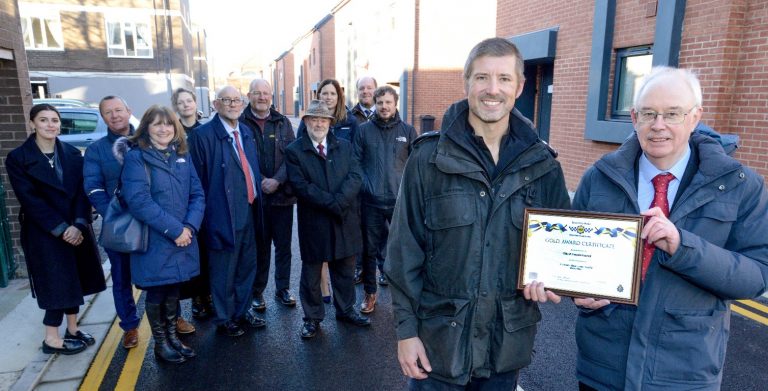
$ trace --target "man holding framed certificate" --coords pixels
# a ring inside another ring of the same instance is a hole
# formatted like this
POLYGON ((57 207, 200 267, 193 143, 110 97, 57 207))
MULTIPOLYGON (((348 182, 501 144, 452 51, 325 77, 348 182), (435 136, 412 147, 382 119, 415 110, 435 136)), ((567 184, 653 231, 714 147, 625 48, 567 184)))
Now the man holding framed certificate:
POLYGON ((636 89, 631 117, 636 131, 617 151, 607 154, 587 170, 575 195, 572 208, 592 212, 642 214, 647 219, 640 235, 643 240, 640 290, 637 306, 613 303, 606 299, 580 298, 573 300, 581 309, 575 326, 578 349, 577 376, 582 390, 719 390, 728 337, 731 300, 757 297, 766 290, 768 277, 768 201, 763 178, 726 154, 721 146, 712 138, 693 132, 702 114, 702 93, 698 78, 688 70, 656 66, 636 89))

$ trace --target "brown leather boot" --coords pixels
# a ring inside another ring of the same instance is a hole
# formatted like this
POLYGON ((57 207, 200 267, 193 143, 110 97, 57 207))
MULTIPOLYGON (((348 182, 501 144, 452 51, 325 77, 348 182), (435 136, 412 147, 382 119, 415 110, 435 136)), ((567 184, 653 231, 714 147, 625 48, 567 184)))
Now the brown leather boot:
POLYGON ((184 317, 179 316, 177 319, 176 323, 177 333, 182 334, 188 334, 192 333, 196 331, 196 328, 190 323, 183 318, 184 317))
POLYGON ((371 313, 374 311, 377 298, 377 293, 371 293, 373 294, 366 293, 362 304, 360 312, 366 314, 371 313))

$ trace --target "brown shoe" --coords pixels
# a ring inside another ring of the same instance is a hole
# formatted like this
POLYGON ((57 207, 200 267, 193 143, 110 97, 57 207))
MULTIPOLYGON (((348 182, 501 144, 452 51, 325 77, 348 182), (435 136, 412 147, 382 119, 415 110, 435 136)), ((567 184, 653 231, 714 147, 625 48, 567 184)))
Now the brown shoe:
POLYGON ((138 327, 133 329, 127 330, 124 334, 122 344, 125 349, 130 349, 136 347, 138 344, 138 327))
POLYGON ((362 303, 360 312, 366 314, 371 313, 374 311, 377 298, 377 293, 374 293, 370 294, 366 293, 364 299, 363 303, 362 303))
POLYGON ((177 333, 182 334, 188 334, 192 333, 196 331, 196 328, 190 323, 180 316, 178 317, 177 318, 177 333))

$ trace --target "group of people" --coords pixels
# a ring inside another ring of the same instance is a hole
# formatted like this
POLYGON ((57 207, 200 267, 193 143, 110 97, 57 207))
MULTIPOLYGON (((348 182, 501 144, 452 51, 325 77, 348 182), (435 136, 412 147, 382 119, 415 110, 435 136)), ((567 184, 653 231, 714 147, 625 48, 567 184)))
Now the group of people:
POLYGON ((194 92, 179 89, 173 98, 174 109, 152 105, 134 132, 127 103, 117 96, 104 97, 98 108, 109 127, 108 135, 87 148, 84 161, 78 150, 57 140, 60 118, 54 106, 35 105, 30 114, 31 136, 5 160, 9 178, 21 205, 22 240, 34 293, 45 312, 43 352, 73 354, 94 343, 93 337, 77 328, 76 315, 83 296, 105 289, 91 224, 91 204, 101 215, 118 187, 132 214, 150 227, 148 252, 124 254, 106 249, 112 264, 113 292, 126 349, 136 345, 138 320, 130 284, 147 290, 146 307, 158 359, 179 363, 196 355, 176 335, 195 328, 179 316, 179 299, 192 296, 194 316, 212 316, 218 332, 235 337, 266 324, 256 313, 267 308, 263 295, 269 275, 271 243, 275 245, 275 301, 285 306, 296 306, 289 286, 293 205, 297 204, 299 243, 302 263, 299 296, 304 313, 301 338, 314 338, 325 315, 323 269, 329 270, 336 319, 361 327, 371 325, 365 314, 375 310, 378 284, 390 283, 398 344, 398 360, 411 390, 515 390, 520 369, 531 363, 540 303, 561 301, 561 297, 545 288, 547 281, 535 281, 517 290, 524 209, 534 207, 643 215, 647 218, 640 236, 645 243, 639 301, 636 306, 587 297, 576 298, 577 375, 580 390, 719 389, 727 343, 731 300, 757 297, 768 289, 768 197, 761 177, 725 153, 718 141, 694 131, 703 113, 701 85, 693 71, 657 66, 637 87, 630 115, 636 131, 615 151, 604 156, 586 171, 571 201, 556 152, 538 137, 532 123, 513 107, 524 86, 523 59, 515 46, 503 38, 480 41, 471 51, 463 68, 466 98, 452 105, 443 116, 441 131, 420 135, 398 116, 398 92, 368 77, 357 80, 359 103, 348 110, 340 84, 332 78, 321 82, 295 136, 289 120, 273 108, 270 83, 259 79, 250 83, 247 106, 239 91, 229 85, 218 92, 214 105, 218 113, 204 125, 197 123, 194 92), (365 295, 357 311, 354 283, 363 281, 365 295), (65 314, 68 323, 64 339, 57 332, 65 314))

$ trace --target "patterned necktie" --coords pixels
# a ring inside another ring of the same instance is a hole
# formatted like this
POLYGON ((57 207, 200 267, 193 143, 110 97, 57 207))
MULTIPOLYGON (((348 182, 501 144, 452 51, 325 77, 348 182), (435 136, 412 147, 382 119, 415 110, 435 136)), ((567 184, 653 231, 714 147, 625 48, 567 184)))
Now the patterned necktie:
MULTIPOLYGON (((669 204, 667 195, 669 184, 676 177, 669 173, 662 173, 664 174, 659 174, 652 179, 652 181, 654 188, 654 197, 649 209, 655 207, 659 207, 667 218, 669 215, 669 204)), ((646 273, 655 250, 655 245, 645 240, 643 251, 642 278, 644 281, 646 273)))
POLYGON ((239 131, 234 131, 233 133, 240 161, 241 166, 244 174, 246 183, 248 200, 249 204, 252 204, 255 198, 255 189, 251 172, 250 166, 247 159, 243 149, 239 140, 239 131))
POLYGON ((372 111, 368 109, 364 109, 364 112, 365 116, 367 119, 370 118, 372 111))
POLYGON ((319 155, 324 159, 326 159, 326 155, 324 150, 324 146, 322 144, 318 144, 317 148, 318 150, 319 155))

